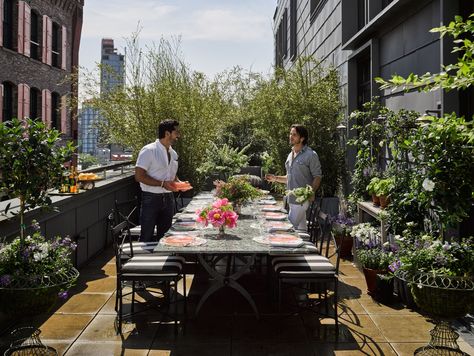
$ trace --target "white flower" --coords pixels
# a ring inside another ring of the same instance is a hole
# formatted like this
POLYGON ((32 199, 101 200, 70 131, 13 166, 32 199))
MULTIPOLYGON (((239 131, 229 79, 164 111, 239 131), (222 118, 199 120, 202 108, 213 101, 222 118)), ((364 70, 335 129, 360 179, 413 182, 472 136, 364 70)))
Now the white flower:
POLYGON ((422 184, 423 189, 430 192, 434 190, 435 184, 433 181, 428 178, 425 178, 422 184))
POLYGON ((361 143, 365 146, 366 146, 370 143, 366 140, 365 140, 361 143))
POLYGON ((33 255, 34 260, 38 262, 42 260, 48 256, 48 253, 46 252, 35 252, 33 255))
POLYGON ((350 118, 353 118, 357 116, 358 114, 358 112, 357 111, 353 111, 352 113, 351 111, 350 118))
POLYGON ((383 247, 387 247, 385 248, 389 247, 389 242, 387 241, 383 243, 383 247))
POLYGON ((400 235, 394 235, 394 239, 398 241, 402 241, 405 239, 400 235))

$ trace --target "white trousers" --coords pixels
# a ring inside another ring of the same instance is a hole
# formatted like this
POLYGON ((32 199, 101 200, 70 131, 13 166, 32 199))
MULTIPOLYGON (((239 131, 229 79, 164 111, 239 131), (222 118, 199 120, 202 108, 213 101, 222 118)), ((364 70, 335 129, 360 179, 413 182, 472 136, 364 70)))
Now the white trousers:
POLYGON ((289 211, 288 218, 289 220, 293 225, 295 229, 300 230, 306 231, 307 229, 307 219, 306 212, 309 206, 309 202, 307 201, 301 205, 299 204, 289 204, 289 211))

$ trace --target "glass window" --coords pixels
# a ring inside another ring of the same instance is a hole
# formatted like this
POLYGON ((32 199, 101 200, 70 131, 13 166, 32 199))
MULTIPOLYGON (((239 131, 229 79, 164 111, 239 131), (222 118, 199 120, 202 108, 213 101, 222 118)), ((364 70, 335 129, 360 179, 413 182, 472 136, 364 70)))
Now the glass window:
POLYGON ((30 112, 29 117, 34 120, 39 119, 41 116, 42 105, 41 94, 40 90, 36 88, 31 88, 30 91, 30 112))
POLYGON ((52 29, 52 66, 60 68, 61 66, 61 28, 58 24, 53 22, 52 29))
POLYGON ((58 130, 62 129, 60 127, 61 122, 60 117, 60 96, 58 93, 54 92, 51 95, 51 128, 53 128, 58 130))
POLYGON ((31 58, 38 60, 40 59, 40 35, 42 31, 40 27, 40 23, 41 23, 39 14, 35 11, 31 11, 31 27, 30 50, 30 54, 31 58))
POLYGON ((3 10, 4 14, 3 21, 3 46, 10 49, 13 49, 13 35, 14 25, 13 12, 14 0, 0 0, 3 1, 3 10))
POLYGON ((16 114, 14 111, 15 107, 13 104, 14 102, 15 88, 16 89, 15 85, 9 82, 3 82, 3 117, 3 121, 8 121, 12 119, 16 114))

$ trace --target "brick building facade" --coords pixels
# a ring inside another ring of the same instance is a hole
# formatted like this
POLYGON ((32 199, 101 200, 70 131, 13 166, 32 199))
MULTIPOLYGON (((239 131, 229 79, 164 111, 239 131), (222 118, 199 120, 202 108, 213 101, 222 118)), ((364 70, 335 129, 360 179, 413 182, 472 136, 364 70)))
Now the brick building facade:
POLYGON ((54 127, 62 132, 65 138, 77 139, 77 124, 73 119, 77 114, 68 109, 67 101, 69 95, 77 97, 77 89, 66 80, 71 73, 75 73, 78 65, 79 46, 82 26, 84 0, 0 0, 0 121, 8 120, 14 117, 28 117, 41 119, 50 127, 54 127))

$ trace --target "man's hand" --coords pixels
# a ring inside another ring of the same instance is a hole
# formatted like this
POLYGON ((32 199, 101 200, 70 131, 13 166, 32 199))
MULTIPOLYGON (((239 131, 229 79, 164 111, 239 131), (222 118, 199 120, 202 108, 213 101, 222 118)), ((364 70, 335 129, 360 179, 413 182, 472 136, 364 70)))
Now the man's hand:
POLYGON ((177 187, 173 184, 173 181, 164 181, 163 186, 163 188, 169 191, 176 192, 178 191, 177 187))
POLYGON ((276 176, 273 174, 266 174, 265 176, 265 180, 267 180, 269 182, 276 182, 276 176))

